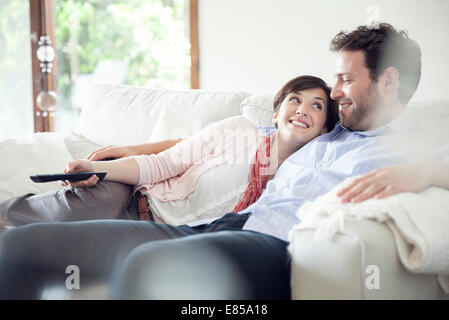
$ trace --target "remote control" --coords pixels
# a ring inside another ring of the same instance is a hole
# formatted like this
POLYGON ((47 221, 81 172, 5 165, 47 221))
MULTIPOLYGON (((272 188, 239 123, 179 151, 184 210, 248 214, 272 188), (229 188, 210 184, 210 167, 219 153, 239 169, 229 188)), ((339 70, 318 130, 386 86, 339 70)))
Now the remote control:
POLYGON ((107 173, 108 172, 78 172, 74 173, 70 173, 52 174, 46 174, 29 176, 31 180, 37 183, 49 182, 62 180, 75 181, 80 181, 85 180, 92 176, 92 175, 96 175, 99 179, 99 182, 103 180, 107 173))

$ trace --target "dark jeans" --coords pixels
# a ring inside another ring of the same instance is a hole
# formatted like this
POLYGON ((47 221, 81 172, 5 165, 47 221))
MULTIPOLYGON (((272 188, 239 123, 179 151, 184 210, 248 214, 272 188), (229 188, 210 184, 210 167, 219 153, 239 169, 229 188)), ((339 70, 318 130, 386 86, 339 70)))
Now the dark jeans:
POLYGON ((290 260, 287 250, 287 242, 261 233, 241 230, 248 216, 230 213, 212 223, 194 227, 166 225, 143 221, 110 220, 61 223, 41 223, 18 227, 0 236, 0 299, 38 299, 44 289, 53 286, 65 287, 68 275, 66 271, 67 266, 74 265, 79 268, 80 291, 94 284, 107 284, 110 289, 109 293, 111 299, 290 299, 290 260))

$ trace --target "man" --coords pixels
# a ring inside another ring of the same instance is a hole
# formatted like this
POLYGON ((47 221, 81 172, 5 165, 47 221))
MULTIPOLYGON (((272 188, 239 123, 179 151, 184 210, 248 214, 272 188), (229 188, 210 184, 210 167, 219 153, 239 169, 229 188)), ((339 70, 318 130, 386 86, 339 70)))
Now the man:
POLYGON ((417 44, 402 32, 397 32, 390 24, 380 24, 374 27, 361 27, 350 33, 339 33, 332 42, 331 48, 337 52, 337 81, 331 96, 340 102, 342 124, 329 133, 316 138, 285 161, 258 201, 239 214, 229 214, 209 224, 194 227, 182 226, 177 227, 134 221, 88 222, 32 225, 13 229, 0 237, 0 298, 37 298, 43 287, 50 284, 65 284, 65 267, 76 264, 88 283, 105 282, 111 284, 111 298, 128 299, 150 298, 191 299, 290 299, 290 259, 287 251, 289 230, 299 221, 295 214, 301 205, 324 194, 348 177, 361 174, 400 161, 400 153, 389 149, 381 143, 383 136, 392 131, 388 124, 403 111, 419 83, 421 63, 421 53, 417 44))

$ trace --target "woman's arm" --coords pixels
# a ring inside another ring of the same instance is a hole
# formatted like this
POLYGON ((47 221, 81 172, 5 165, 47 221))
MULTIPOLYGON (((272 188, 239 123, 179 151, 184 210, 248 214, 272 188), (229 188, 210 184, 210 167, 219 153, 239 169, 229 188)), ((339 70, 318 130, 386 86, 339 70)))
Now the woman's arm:
MULTIPOLYGON (((180 175, 194 165, 201 163, 210 157, 211 152, 221 140, 222 136, 226 134, 227 129, 235 127, 241 117, 233 117, 221 121, 195 134, 188 139, 183 140, 172 147, 166 150, 157 154, 129 157, 124 158, 111 161, 100 161, 78 160, 70 162, 64 172, 108 171, 105 179, 134 185, 153 184, 180 175)), ((65 186, 69 184, 73 187, 88 187, 92 186, 98 182, 98 178, 94 176, 86 180, 77 182, 65 182, 65 186)))
MULTIPOLYGON (((110 161, 76 160, 68 163, 64 171, 68 173, 73 172, 106 171, 107 173, 105 180, 120 182, 133 185, 142 184, 152 184, 178 175, 184 172, 201 158, 203 153, 208 153, 208 150, 212 147, 210 143, 203 141, 204 136, 207 136, 207 132, 203 131, 185 140, 180 139, 181 143, 175 143, 179 140, 166 140, 156 144, 156 149, 154 144, 141 145, 139 150, 148 152, 167 147, 166 152, 159 152, 158 154, 127 157, 110 161), (173 147, 168 148, 171 143, 173 147)), ((98 177, 93 176, 86 180, 74 182, 64 181, 63 185, 70 185, 73 187, 90 187, 98 183, 98 177)), ((112 148, 101 154, 103 158, 111 158, 111 156, 117 155, 112 148)), ((115 148, 116 152, 120 148, 115 148)))
POLYGON ((402 192, 420 192, 424 190, 428 187, 433 186, 449 189, 449 162, 444 162, 426 162, 397 165, 395 165, 375 170, 356 179, 349 185, 336 194, 340 197, 343 203, 351 202, 358 203, 373 197, 380 199, 402 192))
MULTIPOLYGON (((104 171, 108 172, 104 179, 106 180, 120 182, 132 185, 137 184, 140 176, 139 172, 139 168, 136 161, 132 158, 125 158, 111 161, 100 161, 78 160, 69 162, 64 170, 64 173, 81 172, 104 171)), ((69 184, 73 187, 90 187, 94 185, 99 181, 98 177, 94 175, 89 178, 89 179, 81 181, 73 182, 66 181, 62 183, 65 186, 69 184)))
POLYGON ((110 146, 102 148, 93 152, 89 155, 87 159, 93 161, 98 161, 111 158, 115 159, 138 155, 145 155, 156 154, 166 150, 172 147, 184 139, 176 139, 174 140, 165 140, 157 142, 131 146, 117 147, 110 146))

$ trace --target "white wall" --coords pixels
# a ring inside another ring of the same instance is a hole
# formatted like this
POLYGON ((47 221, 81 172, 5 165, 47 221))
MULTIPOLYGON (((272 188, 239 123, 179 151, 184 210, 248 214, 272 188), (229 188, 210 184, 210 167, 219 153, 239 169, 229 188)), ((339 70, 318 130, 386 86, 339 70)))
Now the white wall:
POLYGON ((341 30, 351 30, 360 25, 365 24, 378 13, 380 21, 391 23, 395 28, 407 30, 410 37, 420 44, 423 56, 422 75, 420 85, 412 100, 440 98, 449 98, 449 78, 447 74, 449 70, 449 0, 443 0, 285 0, 199 0, 200 75, 200 87, 204 89, 231 89, 247 91, 254 94, 275 93, 286 81, 300 74, 310 74, 322 77, 332 86, 335 54, 329 51, 330 40, 341 30))

